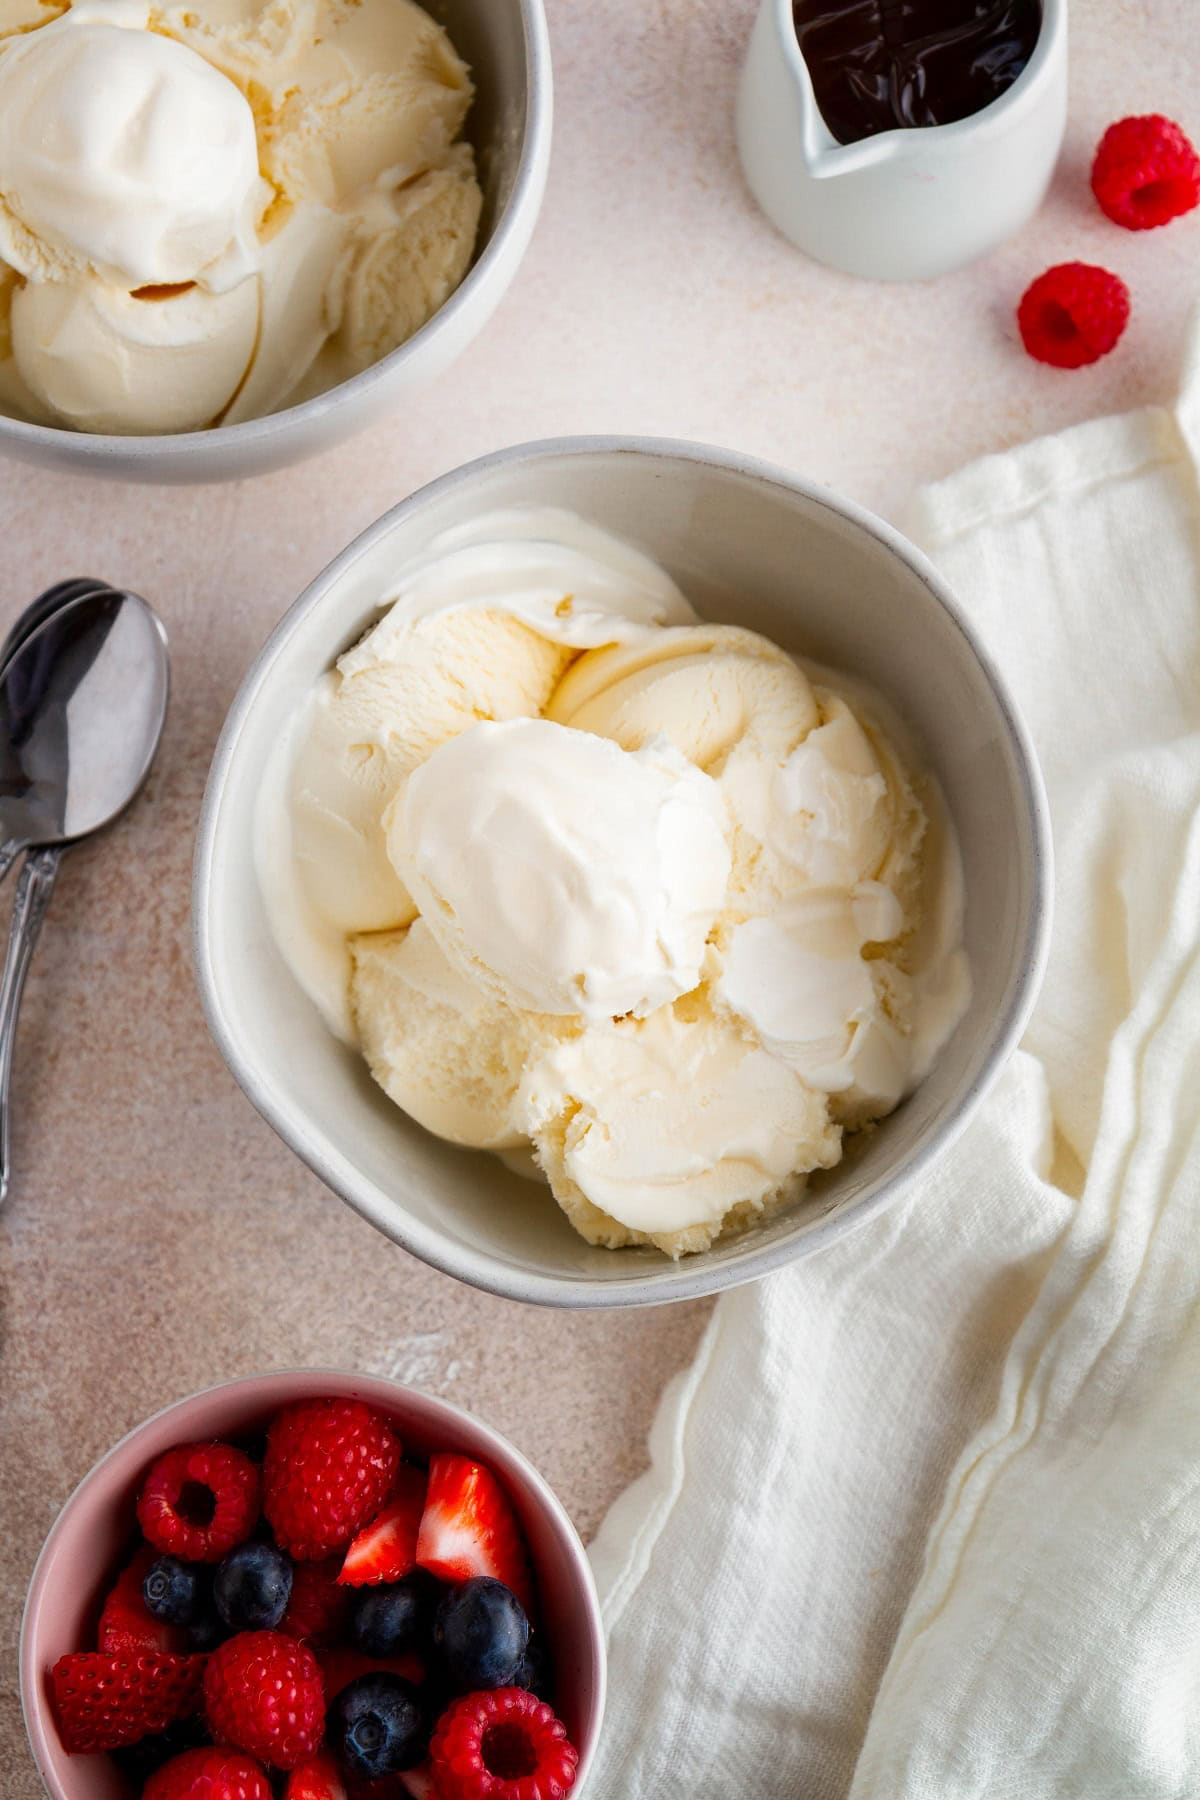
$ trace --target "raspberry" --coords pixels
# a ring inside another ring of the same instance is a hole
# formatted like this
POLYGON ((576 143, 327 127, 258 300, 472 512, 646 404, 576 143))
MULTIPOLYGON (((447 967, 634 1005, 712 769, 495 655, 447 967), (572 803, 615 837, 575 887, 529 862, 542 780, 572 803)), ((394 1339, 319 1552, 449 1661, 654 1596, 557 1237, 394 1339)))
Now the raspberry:
POLYGON ((257 1763, 240 1753, 222 1749, 204 1748, 189 1751, 166 1764, 153 1775, 144 1788, 142 1800, 271 1800, 272 1790, 266 1775, 257 1763))
POLYGON ((341 1558, 331 1558, 318 1562, 302 1562, 294 1564, 291 1597, 278 1629, 286 1635, 318 1645, 336 1639, 348 1617, 352 1596, 345 1587, 338 1585, 341 1558))
POLYGON ((429 1751, 432 1770, 440 1800, 562 1800, 574 1784, 579 1757, 551 1708, 523 1689, 504 1688, 469 1695, 454 1702, 440 1719, 429 1751))
POLYGON ((51 1671, 51 1682, 63 1743, 70 1753, 114 1750, 161 1731, 197 1708, 207 1659, 199 1656, 178 1656, 143 1652, 87 1653, 63 1655, 51 1671))
POLYGON ((360 1400, 328 1399, 298 1403, 282 1410, 270 1427, 263 1473, 264 1486, 263 1507, 280 1547, 299 1561, 318 1560, 343 1547, 379 1512, 392 1489, 400 1462, 400 1445, 386 1420, 360 1400))
POLYGON ((1128 289, 1118 277, 1099 267, 1076 262, 1055 265, 1038 277, 1027 289, 1017 309, 1017 322, 1026 350, 1035 359, 1059 368, 1075 368, 1094 362, 1113 349, 1128 323, 1130 304, 1128 289))
POLYGON ((1109 127, 1100 141, 1093 164, 1090 184, 1101 208, 1112 221, 1133 231, 1158 227, 1195 208, 1200 201, 1200 158, 1179 125, 1158 114, 1128 117, 1109 127))
POLYGON ((310 1649, 277 1631, 239 1633, 211 1653, 204 1678, 204 1703, 209 1726, 217 1740, 281 1769, 292 1769, 312 1757, 320 1745, 324 1731, 325 1703, 320 1670, 310 1649))
POLYGON ((258 1471, 242 1452, 221 1443, 184 1445, 167 1452, 153 1464, 145 1480, 137 1505, 138 1521, 147 1540, 158 1549, 190 1562, 217 1563, 232 1548, 250 1537, 259 1515, 260 1487, 258 1471))

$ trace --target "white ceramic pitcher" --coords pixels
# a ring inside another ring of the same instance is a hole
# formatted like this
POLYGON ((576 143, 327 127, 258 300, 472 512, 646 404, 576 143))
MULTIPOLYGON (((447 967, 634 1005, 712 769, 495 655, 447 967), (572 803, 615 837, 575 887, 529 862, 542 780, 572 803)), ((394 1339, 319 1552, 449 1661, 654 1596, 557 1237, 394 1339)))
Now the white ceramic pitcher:
POLYGON ((918 280, 945 273, 988 252, 1027 221, 1043 199, 1063 139, 1067 97, 1067 0, 1042 0, 1042 25, 1031 59, 1011 87, 980 111, 962 120, 941 126, 893 129, 845 146, 836 142, 820 114, 794 25, 791 0, 762 0, 740 80, 737 109, 738 148, 746 178, 762 209, 783 234, 811 257, 852 274, 886 280, 918 280))

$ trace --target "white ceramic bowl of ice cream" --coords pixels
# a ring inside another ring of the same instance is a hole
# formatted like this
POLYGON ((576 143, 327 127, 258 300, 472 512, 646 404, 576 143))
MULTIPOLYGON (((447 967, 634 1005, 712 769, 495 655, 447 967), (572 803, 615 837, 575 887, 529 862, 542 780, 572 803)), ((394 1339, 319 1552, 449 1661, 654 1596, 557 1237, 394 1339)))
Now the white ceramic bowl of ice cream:
MULTIPOLYGON (((448 367, 486 324, 521 263, 540 209, 550 154, 553 85, 542 0, 430 0, 424 9, 450 36, 445 52, 416 33, 411 51, 397 38, 391 64, 366 41, 331 47, 316 33, 313 55, 327 57, 303 93, 291 94, 269 20, 242 42, 227 24, 218 67, 204 61, 205 10, 180 8, 177 42, 77 0, 70 15, 0 46, 0 255, 32 271, 22 285, 0 259, 0 451, 43 466, 144 481, 202 482, 250 476, 324 450, 390 411, 448 367), (378 124, 403 90, 409 125, 401 135, 409 162, 373 172, 395 135, 378 124), (341 335, 326 342, 327 370, 291 389, 291 371, 309 369, 334 305, 341 335), (257 171, 266 131, 275 133, 274 201, 257 171), (264 127, 245 98, 277 70, 264 127), (201 417, 211 402, 222 422, 199 430, 180 425, 181 407, 201 417), (458 133, 473 153, 478 185, 463 186, 458 133), (105 423, 133 394, 139 422, 105 423), (47 397, 80 429, 26 419, 49 419, 47 397), (464 126, 454 97, 474 92, 464 126), (427 86, 415 91, 410 60, 427 86), (139 418, 160 414, 150 432, 139 418)), ((122 0, 121 14, 140 21, 142 0, 122 0)))
POLYGON ((258 657, 229 716, 211 771, 197 851, 194 908, 197 965, 209 1023, 230 1067, 258 1109, 327 1184, 401 1246, 448 1273, 514 1299, 572 1306, 632 1305, 693 1297, 755 1278, 819 1248, 873 1217, 913 1183, 963 1126, 1019 1037, 1040 982, 1049 925, 1050 857, 1045 803, 1033 753, 1000 678, 933 569, 881 521, 788 474, 721 451, 670 443, 587 438, 517 447, 455 471, 401 504, 360 537, 297 601, 258 657), (283 956, 263 885, 263 790, 294 720, 334 662, 378 619, 397 569, 446 532, 506 508, 564 507, 645 553, 672 575, 703 617, 755 630, 813 663, 836 669, 876 690, 903 721, 945 796, 961 850, 971 1002, 933 1066, 905 1101, 785 1208, 674 1262, 652 1247, 608 1249, 578 1237, 544 1186, 523 1178, 489 1154, 462 1150, 419 1128, 374 1085, 360 1051, 343 1042, 283 956))

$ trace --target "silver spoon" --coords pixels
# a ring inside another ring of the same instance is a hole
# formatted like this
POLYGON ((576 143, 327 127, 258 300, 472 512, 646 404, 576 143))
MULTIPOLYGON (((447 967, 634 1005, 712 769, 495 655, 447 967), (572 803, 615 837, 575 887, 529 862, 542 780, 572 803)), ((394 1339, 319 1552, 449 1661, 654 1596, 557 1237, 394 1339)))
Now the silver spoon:
POLYGON ((17 1018, 27 973, 65 847, 114 821, 136 795, 148 773, 164 724, 169 684, 166 633, 143 599, 97 584, 49 612, 0 667, 0 879, 22 850, 29 850, 18 880, 5 965, 0 978, 0 1206, 7 1196, 10 1176, 10 1087, 17 1018))

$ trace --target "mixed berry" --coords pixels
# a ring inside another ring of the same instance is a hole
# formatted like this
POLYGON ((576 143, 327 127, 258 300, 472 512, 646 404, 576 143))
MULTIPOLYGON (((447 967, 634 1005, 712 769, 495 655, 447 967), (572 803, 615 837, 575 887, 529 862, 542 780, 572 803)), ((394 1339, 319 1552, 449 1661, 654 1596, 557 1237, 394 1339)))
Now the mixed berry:
POLYGON ((360 1400, 324 1399, 287 1406, 270 1423, 261 1457, 220 1442, 179 1446, 160 1457, 145 1475, 136 1511, 144 1539, 104 1600, 95 1649, 66 1655, 51 1670, 60 1733, 69 1752, 112 1752, 142 1800, 559 1800, 573 1787, 578 1757, 553 1709, 553 1672, 538 1626, 533 1577, 520 1526, 499 1481, 486 1467, 456 1454, 434 1453, 426 1466, 405 1458, 389 1420, 360 1400))

